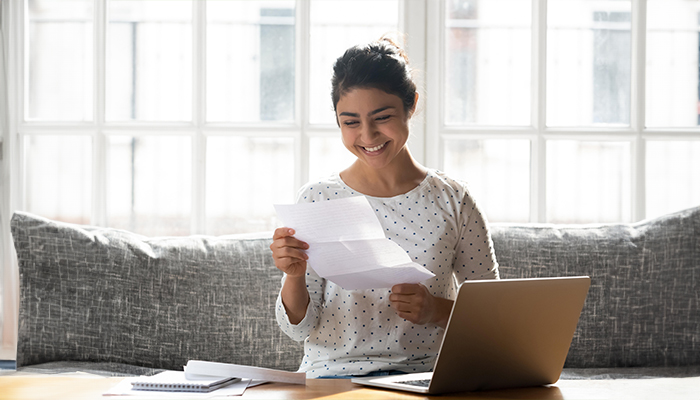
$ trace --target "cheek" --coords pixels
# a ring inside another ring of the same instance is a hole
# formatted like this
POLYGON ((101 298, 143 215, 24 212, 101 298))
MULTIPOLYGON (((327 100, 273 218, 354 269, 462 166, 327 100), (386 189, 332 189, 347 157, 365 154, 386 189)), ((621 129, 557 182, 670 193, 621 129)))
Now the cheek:
POLYGON ((345 147, 350 149, 354 147, 355 136, 351 133, 344 130, 341 130, 341 139, 345 147))
POLYGON ((404 143, 408 140, 409 134, 409 130, 407 126, 403 125, 396 127, 396 128, 393 133, 394 138, 399 142, 404 143))

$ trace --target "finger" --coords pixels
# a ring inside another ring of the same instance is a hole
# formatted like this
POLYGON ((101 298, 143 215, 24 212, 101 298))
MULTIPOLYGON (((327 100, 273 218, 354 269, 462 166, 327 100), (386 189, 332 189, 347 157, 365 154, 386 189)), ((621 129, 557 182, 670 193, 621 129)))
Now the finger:
POLYGON ((273 253, 279 250, 279 249, 290 248, 305 250, 309 248, 308 244, 297 239, 293 237, 283 237, 275 240, 269 246, 273 253))
POLYGON ((277 228, 274 232, 273 236, 273 240, 276 240, 285 237, 294 235, 295 231, 293 229, 285 227, 280 227, 282 228, 277 228))
POLYGON ((392 293, 389 298, 391 302, 404 303, 410 303, 412 300, 413 295, 404 295, 394 294, 392 293))
POLYGON ((417 293, 418 285, 416 284, 397 284, 392 287, 391 292, 393 293, 405 295, 417 293))
POLYGON ((397 313, 399 312, 410 313, 413 311, 413 307, 408 303, 395 303, 397 304, 393 304, 393 307, 397 313))
POLYGON ((271 248, 275 247, 279 248, 286 247, 291 247, 304 249, 308 249, 310 247, 307 243, 300 240, 292 236, 282 236, 273 240, 273 242, 270 246, 271 248))
POLYGON ((286 247, 281 247, 273 251, 273 257, 282 258, 293 258, 302 261, 308 260, 308 255, 302 250, 296 248, 290 247, 284 246, 286 247))
POLYGON ((297 239, 294 237, 287 237, 283 239, 287 245, 288 246, 303 249, 307 249, 310 247, 307 243, 297 239))

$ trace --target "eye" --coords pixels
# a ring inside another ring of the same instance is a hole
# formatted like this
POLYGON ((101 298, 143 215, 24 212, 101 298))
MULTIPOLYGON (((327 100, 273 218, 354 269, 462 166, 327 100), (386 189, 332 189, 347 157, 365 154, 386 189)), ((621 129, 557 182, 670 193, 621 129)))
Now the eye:
POLYGON ((358 124, 360 122, 352 120, 346 120, 348 121, 343 121, 343 124, 346 126, 354 126, 358 124))
POLYGON ((390 117, 391 119, 391 115, 382 115, 384 116, 380 116, 375 119, 377 121, 384 121, 389 119, 390 117))

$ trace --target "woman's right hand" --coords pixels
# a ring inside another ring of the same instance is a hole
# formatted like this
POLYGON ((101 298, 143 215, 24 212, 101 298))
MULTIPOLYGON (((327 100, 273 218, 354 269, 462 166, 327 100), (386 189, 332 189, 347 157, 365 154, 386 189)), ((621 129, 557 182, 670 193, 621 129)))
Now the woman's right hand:
POLYGON ((276 267, 289 276, 296 277, 302 277, 305 275, 308 256, 306 255, 305 250, 309 248, 308 244, 295 238, 294 235, 294 229, 283 227, 275 230, 273 237, 273 241, 270 247, 276 267))

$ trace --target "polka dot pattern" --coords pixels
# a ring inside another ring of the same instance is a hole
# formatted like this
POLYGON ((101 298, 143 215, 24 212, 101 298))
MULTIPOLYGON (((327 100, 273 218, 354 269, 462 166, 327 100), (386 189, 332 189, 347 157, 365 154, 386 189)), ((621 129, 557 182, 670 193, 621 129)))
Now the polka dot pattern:
MULTIPOLYGON (((333 375, 362 375, 373 371, 398 370, 409 372, 431 371, 445 330, 435 325, 417 325, 397 316, 391 307, 389 300, 390 289, 346 290, 318 276, 312 269, 308 267, 306 281, 311 300, 304 319, 297 325, 290 324, 279 295, 276 306, 277 321, 283 331, 294 340, 305 341, 305 354, 299 370, 307 373, 308 378, 333 375)), ((385 231, 386 237, 400 245, 414 261, 432 271, 436 276, 422 283, 436 296, 454 299, 457 284, 469 279, 498 279, 498 268, 486 220, 463 184, 449 178, 439 171, 430 170, 421 184, 406 194, 388 198, 367 197, 385 231)), ((363 195, 349 188, 336 173, 325 181, 308 183, 300 190, 297 202, 315 202, 363 195)))

